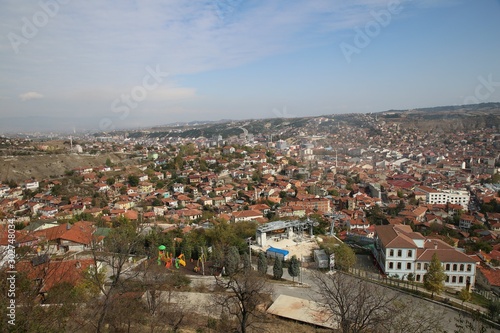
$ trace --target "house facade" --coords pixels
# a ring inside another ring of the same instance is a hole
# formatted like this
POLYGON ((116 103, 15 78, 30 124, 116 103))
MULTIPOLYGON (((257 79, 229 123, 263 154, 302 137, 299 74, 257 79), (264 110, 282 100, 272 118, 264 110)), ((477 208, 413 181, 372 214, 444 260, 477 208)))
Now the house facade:
POLYGON ((473 286, 475 282, 476 266, 476 261, 470 257, 442 241, 437 239, 427 239, 419 233, 413 232, 410 226, 406 225, 384 225, 375 227, 375 244, 373 253, 378 263, 386 275, 395 276, 406 279, 410 272, 415 277, 415 281, 422 283, 433 255, 437 255, 443 266, 446 275, 445 286, 460 289, 467 286, 473 286))

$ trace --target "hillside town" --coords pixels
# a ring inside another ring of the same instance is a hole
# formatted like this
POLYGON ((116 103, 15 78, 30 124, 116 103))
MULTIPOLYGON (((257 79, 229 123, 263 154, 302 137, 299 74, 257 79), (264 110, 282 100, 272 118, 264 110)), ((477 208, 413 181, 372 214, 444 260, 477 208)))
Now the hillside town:
MULTIPOLYGON (((304 118, 301 128, 286 124, 276 134, 269 125, 266 132, 251 133, 241 125, 239 134, 191 137, 175 136, 175 132, 163 137, 120 132, 99 136, 76 137, 54 145, 54 141, 1 137, 3 159, 31 156, 46 155, 56 159, 61 155, 93 155, 110 156, 103 165, 80 165, 57 174, 20 179, 12 168, 0 175, 0 205, 2 266, 8 262, 9 225, 15 225, 15 247, 27 249, 28 258, 77 258, 77 254, 91 251, 95 244, 104 242, 111 230, 131 220, 141 226, 159 228, 163 234, 173 233, 179 240, 198 230, 208 230, 222 223, 235 224, 251 222, 258 226, 277 221, 314 221, 313 235, 333 236, 346 243, 370 249, 374 268, 384 276, 422 283, 434 253, 443 264, 446 276, 445 286, 454 289, 482 290, 500 296, 500 134, 493 128, 463 131, 419 130, 402 126, 388 116, 381 119, 373 115, 352 115, 349 122, 327 117, 304 118)), ((67 283, 78 281, 77 275, 92 264, 89 258, 81 257, 76 265, 70 263, 44 282, 43 293, 51 289, 61 275, 67 283)), ((37 265, 31 260, 19 262, 17 268, 36 279, 37 265)), ((259 247, 253 234, 254 247, 259 247)))

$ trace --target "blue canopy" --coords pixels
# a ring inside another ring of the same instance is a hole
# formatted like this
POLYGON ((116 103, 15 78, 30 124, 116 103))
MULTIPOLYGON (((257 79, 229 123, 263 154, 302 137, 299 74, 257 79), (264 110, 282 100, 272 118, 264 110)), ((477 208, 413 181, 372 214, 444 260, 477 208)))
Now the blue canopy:
POLYGON ((266 250, 266 253, 272 252, 280 254, 284 256, 285 258, 289 253, 289 251, 287 250, 280 249, 271 247, 270 248, 266 250))

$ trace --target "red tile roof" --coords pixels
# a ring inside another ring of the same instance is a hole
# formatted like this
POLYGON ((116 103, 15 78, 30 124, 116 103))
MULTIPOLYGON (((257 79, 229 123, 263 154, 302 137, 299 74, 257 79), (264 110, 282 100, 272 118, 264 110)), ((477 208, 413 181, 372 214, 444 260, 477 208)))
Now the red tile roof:
POLYGON ((56 285, 64 282, 72 285, 76 285, 81 280, 83 272, 90 266, 94 264, 93 259, 84 259, 80 260, 51 261, 35 266, 29 261, 25 261, 19 262, 16 266, 17 271, 22 272, 26 272, 28 277, 32 280, 38 279, 42 279, 42 283, 41 292, 47 292, 56 285))

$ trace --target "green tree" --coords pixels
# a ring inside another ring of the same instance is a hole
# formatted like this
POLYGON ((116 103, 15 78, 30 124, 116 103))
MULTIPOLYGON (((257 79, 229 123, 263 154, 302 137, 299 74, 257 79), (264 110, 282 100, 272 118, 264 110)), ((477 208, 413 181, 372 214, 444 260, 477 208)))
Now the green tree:
POLYGON ((115 180, 116 181, 114 177, 111 177, 106 180, 107 185, 111 186, 111 185, 115 184, 115 180))
POLYGON ((225 267, 226 275, 230 276, 234 274, 238 271, 240 263, 240 257, 238 249, 236 246, 231 246, 226 256, 225 261, 225 267))
POLYGON ((458 295, 458 296, 461 301, 462 299, 462 305, 465 302, 470 301, 472 296, 468 289, 466 288, 462 288, 458 295))
POLYGON ((259 274, 266 275, 267 273, 268 265, 266 256, 264 252, 260 252, 258 256, 257 266, 259 274))
POLYGON ((135 187, 138 186, 139 182, 139 177, 135 175, 129 175, 128 178, 128 183, 131 187, 135 187))
POLYGON ((344 244, 340 244, 339 246, 334 246, 333 250, 335 261, 335 265, 338 269, 343 271, 347 271, 351 268, 356 264, 356 256, 354 252, 348 245, 344 244))
POLYGON ((283 274, 283 264, 281 259, 279 258, 275 258, 273 269, 273 278, 277 280, 279 280, 282 278, 283 274))
POLYGON ((186 260, 190 260, 192 258, 193 246, 193 245, 189 236, 189 235, 184 236, 181 243, 181 253, 184 254, 186 260))
POLYGON ((496 301, 491 301, 488 305, 488 313, 491 319, 491 320, 496 321, 498 316, 500 312, 500 302, 496 301))
POLYGON ((446 274, 444 273, 444 269, 436 253, 434 253, 426 273, 424 276, 424 286, 427 290, 431 292, 431 298, 433 298, 434 293, 440 293, 444 288, 444 282, 446 278, 446 274))
POLYGON ((246 254, 242 257, 243 259, 243 267, 244 271, 251 270, 252 270, 252 267, 251 262, 249 256, 247 256, 246 254))
POLYGON ((57 184, 53 186, 51 190, 51 194, 55 196, 58 196, 62 194, 63 187, 61 185, 57 184))
POLYGON ((110 158, 107 158, 105 163, 107 167, 113 167, 113 163, 111 162, 110 158))
POLYGON ((293 255, 291 259, 289 264, 288 271, 289 275, 293 277, 292 278, 293 282, 294 282, 295 277, 299 276, 300 272, 300 263, 296 256, 297 255, 293 255))
POLYGON ((163 206, 163 202, 160 199, 156 198, 152 200, 152 206, 163 206))

